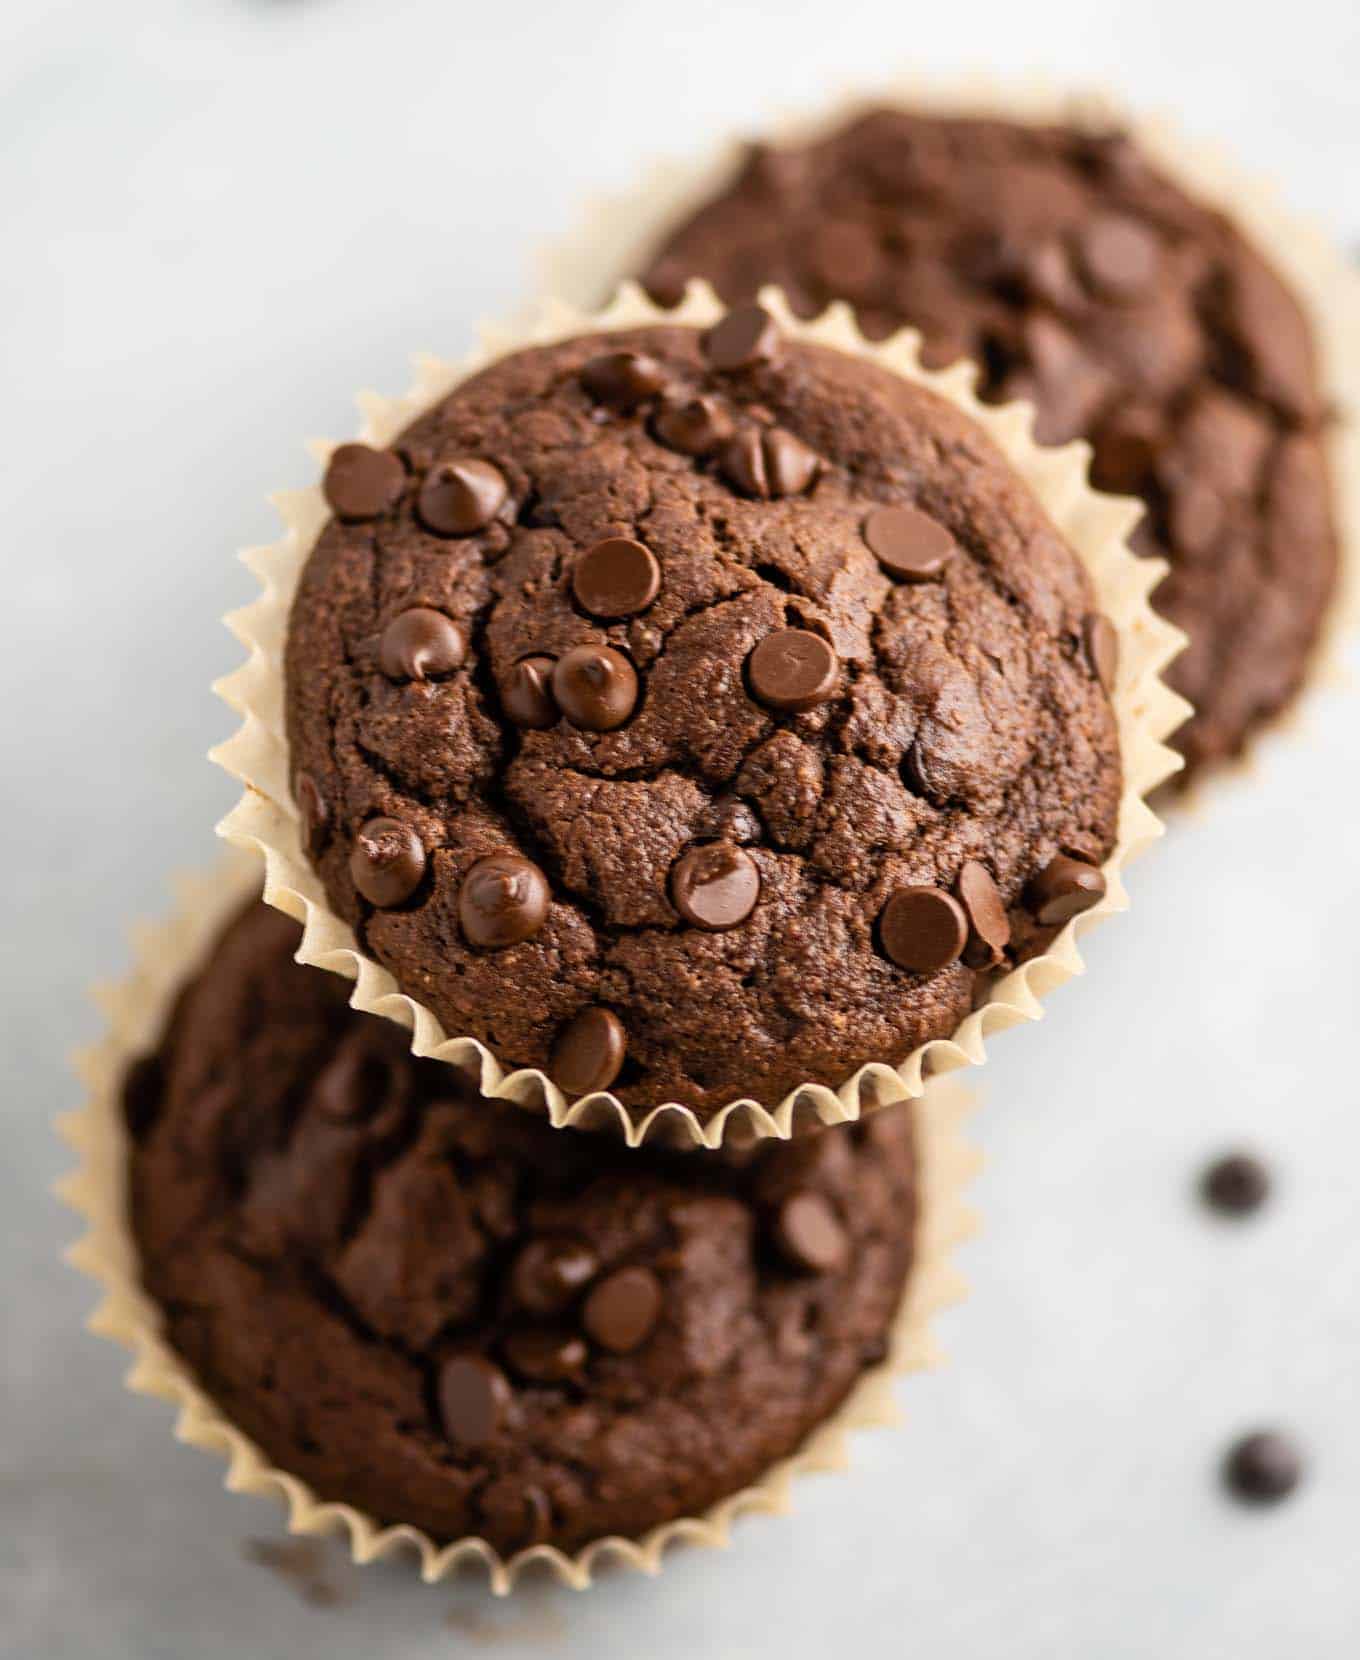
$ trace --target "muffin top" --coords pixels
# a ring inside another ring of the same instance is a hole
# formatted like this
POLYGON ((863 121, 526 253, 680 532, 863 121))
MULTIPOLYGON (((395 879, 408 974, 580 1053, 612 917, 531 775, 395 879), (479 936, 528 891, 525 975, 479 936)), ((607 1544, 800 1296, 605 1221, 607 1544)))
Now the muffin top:
POLYGON ((1108 688, 1117 644, 1078 560, 988 436, 945 399, 868 361, 788 339, 754 306, 708 331, 661 325, 521 351, 474 377, 407 429, 391 453, 344 446, 325 475, 332 509, 295 592, 286 651, 287 713, 294 787, 311 856, 330 900, 370 953, 453 1034, 480 1038, 506 1067, 542 1067, 571 1098, 610 1086, 628 1107, 679 1101, 703 1117, 744 1095, 772 1107, 805 1080, 837 1086, 868 1060, 891 1062, 953 1030, 970 1009, 976 973, 1023 957, 1104 889, 1098 868, 1114 841, 1122 772, 1108 688))
POLYGON ((1339 552, 1322 437, 1327 417, 1309 328, 1293 295, 1229 220, 1184 195, 1122 135, 882 110, 871 112, 803 149, 755 149, 733 184, 669 236, 646 276, 657 298, 672 304, 686 276, 703 275, 732 303, 747 299, 765 282, 782 284, 795 309, 815 315, 833 298, 851 301, 867 334, 880 336, 907 322, 924 331, 928 362, 970 357, 980 365, 983 397, 1033 399, 1043 441, 1091 440, 1097 486, 1141 496, 1148 509, 1134 546, 1172 563, 1155 603, 1191 640, 1167 676, 1197 711, 1176 739, 1191 779, 1204 765, 1236 756, 1301 687, 1335 586, 1339 552))
POLYGON ((276 1465, 385 1522, 411 1522, 441 1540, 480 1534, 505 1553, 544 1542, 572 1550, 608 1533, 635 1536, 670 1518, 695 1514, 760 1477, 838 1406, 865 1368, 885 1359, 912 1261, 917 1196, 912 1125, 904 1107, 794 1143, 763 1142, 752 1154, 630 1152, 613 1137, 558 1133, 526 1113, 487 1111, 444 1064, 413 1058, 398 1027, 348 1008, 342 980, 293 962, 297 925, 258 903, 234 919, 173 1011, 159 1048, 130 1074, 124 1098, 131 1135, 131 1213, 146 1286, 161 1308, 166 1336, 228 1418, 276 1465))

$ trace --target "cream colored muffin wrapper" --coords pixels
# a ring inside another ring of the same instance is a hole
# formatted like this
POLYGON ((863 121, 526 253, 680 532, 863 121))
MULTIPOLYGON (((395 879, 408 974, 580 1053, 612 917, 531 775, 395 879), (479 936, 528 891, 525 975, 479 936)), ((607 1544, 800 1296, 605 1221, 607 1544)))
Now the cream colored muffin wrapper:
MULTIPOLYGON (((677 1141, 716 1148, 728 1134, 789 1137, 798 1121, 844 1122, 873 1107, 922 1094, 926 1073, 983 1063, 989 1034, 1040 1017, 1043 997, 1083 969, 1076 933, 1128 905, 1121 874, 1125 862, 1162 832, 1145 798, 1182 763, 1163 740, 1183 721, 1190 707, 1159 678, 1184 637, 1152 611, 1147 598, 1166 566, 1131 554, 1126 540, 1140 510, 1136 501, 1095 493, 1087 481, 1088 446, 1041 447, 1034 439, 1029 405, 985 406, 973 395, 974 367, 963 362, 934 374, 919 364, 919 335, 908 329, 877 345, 864 341, 847 306, 834 306, 812 323, 795 319, 777 290, 761 296, 789 336, 866 358, 945 397, 981 425, 1031 487, 1088 571, 1099 605, 1119 632, 1120 662, 1114 697, 1125 774, 1115 849, 1104 867, 1108 890, 1101 903, 1062 929, 1049 948, 997 982, 984 1006, 968 1015, 951 1035, 920 1046, 898 1065, 867 1063, 836 1090, 812 1080, 792 1089, 773 1110, 749 1097, 734 1099, 705 1121, 677 1102, 631 1112, 608 1090, 570 1102, 540 1069, 506 1070, 477 1038, 447 1033, 432 1011, 402 991, 389 971, 361 950, 351 928, 331 910, 318 876, 303 853, 285 735, 283 657, 290 605, 302 568, 329 513, 319 485, 274 497, 288 527, 281 541, 242 555, 263 586, 261 597, 226 620, 250 653, 245 664, 215 688, 244 719, 237 733, 213 752, 213 758, 246 787, 218 829, 227 840, 265 855, 265 898, 304 924, 299 959, 355 978, 352 1005, 406 1024, 415 1053, 455 1064, 485 1094, 545 1112, 555 1127, 615 1125, 634 1147, 658 1131, 677 1141)), ((581 335, 665 322, 707 326, 725 313, 710 287, 695 283, 680 308, 664 313, 630 282, 603 311, 589 315, 557 301, 545 302, 535 323, 511 332, 488 332, 480 349, 462 364, 424 359, 414 388, 402 400, 365 396, 363 441, 382 447, 469 376, 513 350, 581 335)), ((332 446, 317 445, 322 461, 332 446)))
POLYGON ((385 1525, 347 1504, 320 1501, 306 1482, 276 1467, 228 1420, 163 1338, 158 1309, 143 1288, 127 1209, 128 1146, 121 1103, 122 1084, 131 1063, 156 1048, 178 991, 200 970, 216 935, 237 907, 260 889, 259 861, 236 856, 223 870, 178 883, 178 903, 169 920, 135 931, 133 968, 124 980, 97 993, 108 1024, 103 1038, 77 1058, 87 1094, 84 1106, 60 1120, 59 1133, 78 1152, 78 1167, 57 1186, 60 1196, 87 1220, 87 1232, 67 1253, 69 1262, 101 1284, 103 1295, 88 1327, 134 1352, 126 1383, 131 1392, 167 1399, 178 1407, 175 1438, 225 1457, 230 1491, 277 1496, 286 1506, 289 1532, 310 1535, 346 1533, 354 1562, 364 1564, 412 1549, 426 1582, 436 1582, 468 1563, 481 1563, 496 1594, 508 1593, 524 1568, 545 1563, 569 1587, 586 1589, 598 1565, 611 1559, 655 1575, 671 1543, 726 1546, 735 1518, 749 1512, 788 1512, 794 1476, 845 1467, 848 1431, 892 1424, 898 1417, 892 1386, 896 1377, 940 1363, 929 1322, 939 1310, 964 1298, 966 1286, 949 1260, 952 1248, 975 1230, 975 1219, 961 1196, 979 1161, 959 1129, 972 1097, 955 1079, 938 1079, 912 1108, 918 1156, 920 1206, 913 1268, 883 1363, 863 1375, 838 1411, 810 1434, 798 1451, 700 1516, 666 1522, 639 1539, 604 1537, 573 1554, 540 1545, 506 1558, 480 1537, 439 1544, 413 1525, 385 1525))
MULTIPOLYGON (((743 138, 730 138, 694 159, 653 161, 629 190, 587 201, 574 228, 539 252, 540 291, 581 306, 594 306, 621 281, 643 270, 666 235, 735 179, 751 138, 777 146, 798 146, 829 136, 856 115, 877 108, 1065 125, 1093 131, 1120 129, 1188 194, 1228 216, 1287 281, 1311 324, 1326 392, 1340 416, 1328 432, 1328 456, 1334 491, 1341 556, 1335 597, 1312 655, 1307 691, 1350 686, 1355 676, 1344 655, 1360 626, 1360 272, 1322 228, 1287 209, 1273 183, 1245 172, 1220 145, 1192 138, 1168 115, 1136 112, 1106 88, 1065 86, 1039 76, 1006 83, 981 73, 956 79, 906 73, 881 84, 835 94, 822 107, 774 117, 743 138)), ((1301 694, 1255 735, 1244 756, 1209 768, 1180 795, 1180 807, 1199 808, 1225 784, 1251 779, 1258 771, 1264 744, 1298 737, 1307 724, 1309 700, 1301 694)))

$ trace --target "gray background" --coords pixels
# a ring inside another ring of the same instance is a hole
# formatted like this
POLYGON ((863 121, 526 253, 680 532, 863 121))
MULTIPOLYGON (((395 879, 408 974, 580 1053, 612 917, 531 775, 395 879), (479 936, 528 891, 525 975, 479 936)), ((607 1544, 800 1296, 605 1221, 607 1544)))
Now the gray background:
POLYGON ((202 757, 230 723, 206 687, 237 655, 216 617, 252 592, 232 550, 275 533, 265 492, 309 477, 303 437, 351 432, 356 388, 403 389, 408 352, 463 349, 473 321, 518 299, 536 235, 565 226, 582 191, 630 179, 636 164, 898 63, 1103 76, 1231 145, 1350 243, 1360 242, 1360 24, 1353 0, 1297 0, 1282 10, 1141 0, 1138 5, 600 0, 579 4, 265 0, 9 0, 0 10, 0 511, 6 566, 0 737, 6 1139, 0 1205, 7 1249, 0 1464, 0 1652, 9 1660, 418 1655, 493 1647, 504 1656, 922 1655, 934 1660, 1203 1660, 1354 1655, 1360 1635, 1360 1325, 1356 1183, 1360 1111, 1352 1070, 1360 913, 1354 696, 1316 698, 1302 733, 1270 746, 1254 779, 1227 788, 1134 871, 1134 910, 1091 942, 1091 975, 1057 996, 1044 1025, 998 1043, 976 1124, 991 1161, 976 1190, 987 1232, 963 1253, 973 1300, 941 1323, 951 1367, 904 1390, 905 1427, 858 1440, 852 1475, 804 1482, 793 1518, 744 1523, 729 1554, 678 1552, 657 1584, 619 1574, 587 1598, 544 1586, 499 1605, 475 1585, 429 1589, 393 1565, 357 1573, 328 1550, 321 1569, 341 1605, 309 1607, 294 1583, 244 1559, 245 1541, 276 1530, 273 1507, 222 1493, 220 1465, 171 1441, 169 1409, 122 1393, 120 1355, 79 1330, 95 1292, 57 1260, 76 1226, 47 1193, 66 1161, 48 1120, 76 1097, 65 1051, 96 1028, 83 988, 124 968, 127 921, 163 906, 166 870, 205 859, 231 790, 202 757), (1221 1500, 1212 1473, 1225 1438, 1262 1420, 1296 1427, 1315 1460, 1308 1488, 1278 1512, 1245 1515, 1221 1500), (1279 1162, 1279 1200, 1261 1220, 1233 1228, 1200 1213, 1190 1187, 1203 1159, 1242 1138, 1279 1162))

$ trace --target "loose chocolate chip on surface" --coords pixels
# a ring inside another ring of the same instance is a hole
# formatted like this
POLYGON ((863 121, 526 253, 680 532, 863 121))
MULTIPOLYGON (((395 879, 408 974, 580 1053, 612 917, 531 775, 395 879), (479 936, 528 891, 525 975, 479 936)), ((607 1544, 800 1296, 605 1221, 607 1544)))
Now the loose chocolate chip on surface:
POLYGON ((384 628, 379 642, 378 659, 380 670, 388 679, 421 681, 451 672, 461 666, 466 656, 466 638, 460 626, 440 611, 426 607, 413 607, 398 614, 384 628))
POLYGON ((773 317, 760 306, 748 305, 734 309, 706 333, 703 340, 705 354, 715 370, 731 372, 749 368, 772 359, 777 354, 780 338, 778 326, 773 317))
POLYGON ((849 1256, 849 1238, 829 1202, 822 1194, 812 1191, 793 1193, 780 1204, 774 1227, 775 1239, 782 1253, 793 1266, 806 1272, 825 1273, 838 1271, 846 1266, 849 1256))
POLYGON ((324 842, 330 825, 330 809, 313 776, 304 770, 295 776, 293 793, 301 818, 304 844, 309 853, 316 854, 324 842))
POLYGON ((1300 1449, 1291 1438, 1278 1431, 1259 1431, 1243 1437, 1230 1448, 1223 1465, 1223 1477, 1230 1491, 1241 1500, 1257 1504, 1277 1503, 1292 1493, 1298 1485, 1304 1473, 1304 1461, 1300 1449))
POLYGON ((1078 238, 1078 248, 1083 270, 1095 289, 1113 299, 1131 299, 1145 291, 1155 279, 1160 249, 1155 235, 1137 221, 1118 214, 1102 214, 1094 218, 1082 228, 1078 238))
POLYGON ((582 1317, 586 1332, 599 1346, 617 1354, 629 1353, 641 1346, 652 1333, 661 1312, 662 1290, 656 1275, 644 1267, 626 1267, 612 1274, 592 1291, 585 1304, 582 1317))
POLYGON ((909 886, 897 889, 885 903, 879 917, 879 932, 884 952, 899 966, 917 973, 933 973, 956 961, 963 951, 968 939, 968 918, 959 902, 943 890, 927 886, 909 886))
POLYGON ((501 1345, 505 1358, 513 1370, 526 1380, 543 1383, 567 1382, 580 1376, 588 1361, 588 1350, 585 1342, 577 1333, 531 1328, 508 1332, 501 1345))
POLYGON ((551 898, 549 883, 540 868, 522 855, 508 852, 489 855, 476 861, 467 872, 459 892, 459 919, 464 935, 473 946, 485 949, 503 949, 536 935, 546 919, 551 898))
POLYGON ((607 646, 587 644, 572 649, 555 664, 552 677, 552 692, 558 707, 567 720, 579 728, 595 731, 609 731, 623 724, 632 713, 637 701, 638 689, 637 674, 631 662, 619 652, 607 646))
POLYGON ((1026 902, 1038 921, 1045 925, 1060 925, 1093 907, 1106 895, 1106 881, 1102 870, 1086 861, 1059 854, 1032 879, 1026 891, 1026 902))
POLYGON ((703 395, 667 407, 658 412, 653 423, 654 434, 660 442, 686 455, 701 457, 712 453, 731 436, 732 418, 714 397, 703 395))
POLYGON ((759 868, 749 853, 728 843, 717 842, 689 850, 678 859, 671 872, 671 894, 676 909, 687 923, 711 931, 723 931, 737 926, 750 916, 759 898, 760 888, 759 868))
POLYGON ((349 870, 355 887, 363 898, 378 908, 389 908, 400 905, 417 890, 426 869, 426 851, 416 831, 402 821, 380 815, 368 820, 359 831, 350 855, 349 870))
POLYGON ((957 544, 944 526, 917 508, 910 506, 883 506, 872 511, 864 521, 863 534, 866 543, 884 569, 892 575, 909 582, 926 581, 937 577, 957 552, 957 544))
POLYGON ((748 660, 749 684, 754 697, 768 707, 783 711, 799 712, 808 710, 831 698, 839 677, 839 662, 831 645, 819 635, 803 629, 783 629, 766 636, 752 651, 748 660))
POLYGON ((667 379, 663 366, 649 355, 634 350, 601 354, 587 362, 581 372, 581 381, 589 395, 597 401, 623 413, 629 412, 661 391, 667 379))
POLYGON ((596 1274, 598 1267, 597 1255, 583 1242, 566 1236, 551 1236, 532 1240, 520 1250, 512 1266, 509 1283, 512 1296, 519 1307, 535 1315, 551 1315, 563 1312, 596 1274))
POLYGON ((582 1010, 567 1023, 558 1035, 553 1048, 548 1071, 554 1082, 569 1096, 580 1096, 605 1089, 618 1077, 626 1052, 626 1036, 622 1023, 612 1010, 592 1005, 582 1010))
POLYGON ((1103 690, 1108 694, 1112 693, 1117 679, 1119 658, 1119 640, 1117 632, 1108 617, 1098 612, 1090 612, 1083 618, 1082 637, 1087 659, 1103 690))
POLYGON ((643 543, 629 538, 615 537, 597 542, 577 559, 572 572, 573 591, 578 602, 587 613, 595 617, 612 619, 632 616, 644 610, 653 603, 661 589, 662 577, 658 560, 643 543))
POLYGON ((503 1373, 492 1362, 479 1355, 454 1355, 446 1360, 440 1370, 438 1382, 438 1402, 441 1421, 447 1438, 457 1446, 468 1448, 480 1447, 493 1439, 501 1425, 512 1398, 510 1386, 503 1373))
POLYGON ((969 860, 961 867, 956 883, 956 892, 967 916, 970 930, 970 939, 965 953, 971 967, 995 967, 1002 961, 1011 933, 1007 909, 994 880, 985 866, 976 860, 969 860))
POLYGON ((347 522, 361 521, 378 517, 400 499, 406 484, 406 471, 399 456, 358 443, 340 445, 330 457, 322 483, 323 495, 336 516, 347 522))
POLYGON ((1200 1189, 1204 1200, 1216 1210, 1228 1215, 1244 1216, 1259 1210, 1269 1195, 1271 1186, 1270 1171, 1258 1158, 1246 1153, 1235 1153, 1224 1156, 1209 1166, 1202 1175, 1200 1189))
POLYGON ((417 500, 417 514, 426 528, 440 536, 464 536, 486 528, 507 500, 508 489, 505 479, 496 467, 483 460, 464 458, 435 467, 422 482, 417 500))
POLYGON ((544 655, 535 655, 523 659, 513 665, 501 690, 502 707, 507 715, 517 726, 528 729, 544 729, 556 723, 559 712, 550 687, 556 660, 544 655))

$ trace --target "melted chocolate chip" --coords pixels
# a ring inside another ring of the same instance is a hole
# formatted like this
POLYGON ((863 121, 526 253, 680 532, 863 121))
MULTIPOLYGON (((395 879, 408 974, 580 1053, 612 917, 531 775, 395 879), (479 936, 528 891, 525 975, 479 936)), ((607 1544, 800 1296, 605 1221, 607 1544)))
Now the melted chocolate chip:
POLYGON ((363 898, 377 908, 392 908, 405 902, 419 888, 426 866, 426 851, 416 831, 408 825, 393 818, 381 816, 367 820, 358 833, 350 855, 349 870, 354 886, 363 898))
POLYGON ((552 895, 546 878, 537 865, 519 854, 507 852, 482 857, 470 867, 460 888, 458 905, 461 928, 470 945, 483 949, 502 949, 529 939, 539 931, 547 916, 552 895))
POLYGON ((578 602, 590 616, 608 619, 629 617, 643 611, 653 603, 661 589, 662 577, 658 560, 642 542, 615 536, 596 543, 578 558, 572 572, 572 587, 578 602))
POLYGON ((649 1338, 659 1318, 662 1304, 662 1290, 656 1275, 644 1267, 626 1267, 612 1274, 593 1290, 585 1303, 582 1318, 586 1331, 596 1344, 612 1353, 623 1354, 636 1350, 649 1338))
POLYGON ((666 381, 666 372, 657 360, 646 354, 635 351, 621 351, 602 354, 590 360, 581 371, 581 381, 588 394, 597 401, 622 413, 629 412, 661 391, 666 381))
POLYGON ((664 408, 654 418, 653 431, 659 441, 686 455, 702 457, 713 453, 731 436, 733 423, 731 417, 717 399, 704 394, 664 408))
POLYGON ((552 677, 552 692, 558 707, 567 720, 579 728, 594 731, 609 731, 623 724, 632 713, 637 701, 638 683, 636 671, 626 657, 609 646, 588 644, 571 649, 555 664, 552 677))
POLYGON ((1112 694, 1117 680, 1119 657, 1119 638, 1116 630, 1108 618, 1101 613, 1091 611, 1083 620, 1082 632, 1083 644, 1088 662, 1100 685, 1107 695, 1112 694))
POLYGON ((348 523, 377 518, 400 499, 406 485, 406 472, 400 457, 389 451, 378 450, 360 443, 342 444, 332 453, 323 478, 322 491, 327 503, 338 518, 348 523))
POLYGON ((552 676, 556 661, 547 655, 534 655, 523 659, 512 666, 501 689, 501 702, 506 715, 519 727, 529 729, 544 729, 555 724, 560 715, 552 693, 552 676))
POLYGON ((440 536, 465 536, 483 529, 490 524, 507 500, 508 488, 503 475, 491 463, 473 458, 464 458, 438 465, 424 478, 417 499, 417 514, 426 528, 440 536))
POLYGON ((703 336, 704 351, 713 368, 720 371, 733 372, 750 368, 773 359, 778 352, 780 340, 779 329, 773 317, 757 304, 735 308, 703 336))
POLYGON ((446 1360, 440 1370, 437 1391, 440 1416, 446 1437, 457 1446, 470 1449, 481 1447, 493 1439, 501 1427, 512 1399, 510 1386, 503 1373, 490 1361, 479 1355, 454 1355, 446 1360))
POLYGON ((879 507, 869 514, 863 525, 864 540, 883 568, 893 576, 908 582, 922 582, 937 577, 957 552, 957 544, 946 528, 916 507, 900 505, 879 507))
POLYGON ((465 660, 467 644, 462 628, 441 612, 427 607, 413 607, 398 614, 385 627, 379 640, 378 661, 382 673, 391 680, 424 681, 456 670, 465 660))
POLYGON ((676 909, 686 922, 709 931, 723 931, 737 926, 749 917, 757 904, 760 892, 760 871, 750 854, 728 843, 718 842, 688 850, 676 863, 671 872, 671 896, 676 909))
POLYGON ((299 771, 294 779, 293 794, 300 814, 304 847, 309 854, 316 855, 327 840, 331 816, 329 807, 312 775, 305 771, 299 771))
POLYGON ((588 1358, 587 1344, 577 1333, 537 1328, 526 1328, 509 1332, 501 1344, 502 1352, 511 1369, 528 1381, 542 1383, 563 1383, 578 1379, 584 1371, 588 1358))
POLYGON ((793 1266, 805 1272, 824 1273, 839 1271, 846 1266, 849 1256, 849 1237, 826 1197, 816 1191, 801 1191, 788 1196, 780 1205, 774 1221, 774 1236, 781 1252, 793 1266))
POLYGON ((749 428, 734 436, 723 446, 718 463, 723 475, 734 488, 749 496, 765 500, 799 494, 813 481, 821 464, 817 454, 792 434, 780 428, 749 428))
POLYGON ((598 1259, 589 1246, 568 1236, 549 1236, 531 1241, 518 1253, 510 1273, 510 1292, 519 1307, 534 1315, 556 1315, 566 1310, 598 1271, 598 1259))
POLYGON ((963 952, 968 936, 968 920, 960 903, 943 890, 927 886, 909 886, 898 889, 891 895, 880 913, 879 934, 884 951, 898 966, 919 973, 933 973, 956 961, 963 952))
POLYGON ((1093 907, 1105 896, 1106 882, 1103 871, 1086 861, 1059 854, 1027 885, 1025 902, 1042 925, 1059 926, 1093 907))
POLYGON ((592 1005, 580 1011, 559 1033, 553 1048, 548 1071, 554 1082, 569 1097, 583 1096, 609 1087, 619 1075, 626 1052, 626 1035, 622 1023, 612 1010, 592 1005))
POLYGON ((758 643, 748 658, 748 672, 751 691, 757 701, 775 710, 795 712, 806 711, 828 700, 834 693, 839 676, 839 663, 833 648, 819 635, 803 629, 783 629, 769 635, 758 643))

